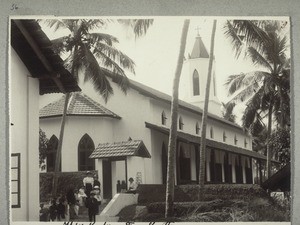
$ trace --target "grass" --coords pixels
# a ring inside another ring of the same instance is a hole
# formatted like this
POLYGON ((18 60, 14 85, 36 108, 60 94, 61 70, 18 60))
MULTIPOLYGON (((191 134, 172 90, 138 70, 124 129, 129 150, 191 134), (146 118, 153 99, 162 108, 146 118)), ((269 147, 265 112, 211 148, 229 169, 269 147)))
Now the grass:
POLYGON ((250 199, 236 199, 226 200, 216 199, 212 201, 198 202, 183 202, 174 204, 174 217, 166 219, 164 217, 164 211, 165 203, 162 202, 152 203, 148 205, 148 213, 143 215, 140 217, 135 217, 135 213, 136 205, 125 207, 119 214, 121 222, 131 221, 142 222, 147 222, 151 221, 155 222, 162 221, 170 221, 174 222, 178 221, 199 222, 240 222, 263 221, 290 221, 289 204, 283 205, 278 204, 274 199, 268 198, 254 197, 250 199))

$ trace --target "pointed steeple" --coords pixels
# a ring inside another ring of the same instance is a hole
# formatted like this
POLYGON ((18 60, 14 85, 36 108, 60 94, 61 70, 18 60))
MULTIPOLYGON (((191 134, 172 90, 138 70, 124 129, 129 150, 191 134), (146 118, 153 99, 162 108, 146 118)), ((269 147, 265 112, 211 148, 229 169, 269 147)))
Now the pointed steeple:
POLYGON ((209 58, 209 55, 203 42, 200 36, 198 35, 195 40, 195 41, 192 52, 191 53, 191 59, 200 58, 209 58))

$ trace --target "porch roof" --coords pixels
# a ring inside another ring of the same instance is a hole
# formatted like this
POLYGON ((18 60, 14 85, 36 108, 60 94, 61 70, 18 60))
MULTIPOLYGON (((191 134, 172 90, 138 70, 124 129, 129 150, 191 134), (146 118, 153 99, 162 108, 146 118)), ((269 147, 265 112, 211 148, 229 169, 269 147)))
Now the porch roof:
POLYGON ((90 156, 90 158, 117 158, 129 156, 137 156, 147 158, 151 158, 151 156, 145 145, 142 140, 131 140, 127 141, 110 143, 100 143, 90 156))
MULTIPOLYGON (((243 155, 252 157, 258 159, 266 160, 266 156, 263 155, 253 151, 248 150, 234 146, 228 145, 227 144, 208 139, 206 139, 206 145, 213 148, 229 152, 243 155)), ((177 139, 180 140, 189 142, 197 144, 200 144, 201 140, 201 137, 179 131, 177 133, 177 139)), ((145 126, 150 129, 169 135, 169 128, 161 126, 156 125, 151 123, 145 122, 145 126)))

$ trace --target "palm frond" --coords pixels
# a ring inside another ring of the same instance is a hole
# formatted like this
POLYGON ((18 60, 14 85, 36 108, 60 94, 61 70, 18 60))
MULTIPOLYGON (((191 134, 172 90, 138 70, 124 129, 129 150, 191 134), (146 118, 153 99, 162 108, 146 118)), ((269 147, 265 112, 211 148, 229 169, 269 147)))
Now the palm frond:
POLYGON ((231 40, 233 50, 235 53, 236 58, 238 58, 240 55, 243 43, 241 39, 237 33, 235 28, 232 26, 231 22, 227 20, 223 28, 225 30, 224 33, 227 38, 231 40))
POLYGON ((246 52, 246 56, 249 56, 251 59, 254 65, 258 65, 263 67, 268 68, 268 69, 272 74, 273 69, 271 64, 266 60, 264 56, 259 53, 256 49, 252 47, 248 47, 246 52))
POLYGON ((44 19, 46 20, 41 19, 40 22, 44 23, 45 25, 49 26, 49 27, 54 29, 54 31, 56 31, 63 28, 67 28, 66 23, 65 25, 64 21, 57 19, 44 19))
POLYGON ((117 20, 119 23, 124 25, 128 27, 131 27, 134 33, 136 38, 142 36, 146 34, 150 26, 153 24, 154 20, 152 19, 121 19, 117 20))
POLYGON ((111 46, 115 43, 119 43, 118 39, 115 37, 111 35, 103 33, 89 33, 89 38, 91 42, 91 44, 96 44, 98 42, 103 42, 110 46, 111 46))
POLYGON ((52 50, 53 48, 54 52, 58 54, 65 53, 66 51, 65 47, 66 47, 64 42, 65 42, 67 37, 65 36, 63 37, 62 37, 51 40, 52 46, 52 50))
POLYGON ((96 29, 102 28, 107 24, 107 20, 99 19, 88 19, 90 20, 85 20, 88 30, 88 32, 90 32, 96 29))
MULTIPOLYGON (((135 65, 134 61, 131 59, 125 54, 111 46, 107 45, 103 43, 98 42, 95 47, 94 52, 95 56, 101 60, 102 57, 102 61, 104 55, 109 58, 116 62, 122 67, 129 70, 130 72, 135 73, 135 68, 134 70, 135 65)), ((110 61, 104 60, 104 62, 108 63, 110 61)))
POLYGON ((109 72, 107 70, 103 70, 99 65, 96 59, 90 50, 84 45, 83 45, 80 52, 81 54, 81 58, 84 68, 85 66, 84 81, 90 81, 92 82, 95 89, 103 98, 107 103, 109 97, 113 94, 113 90, 107 78, 107 76, 109 72))

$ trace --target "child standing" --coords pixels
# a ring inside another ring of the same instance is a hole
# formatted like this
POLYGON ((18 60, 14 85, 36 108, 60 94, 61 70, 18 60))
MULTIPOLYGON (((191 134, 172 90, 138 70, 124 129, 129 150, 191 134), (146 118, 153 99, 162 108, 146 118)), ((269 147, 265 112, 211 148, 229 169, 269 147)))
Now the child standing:
POLYGON ((95 198, 95 194, 92 190, 90 193, 90 198, 89 196, 86 200, 86 207, 88 208, 89 220, 91 222, 96 222, 96 217, 95 219, 97 213, 99 212, 97 199, 95 198))

